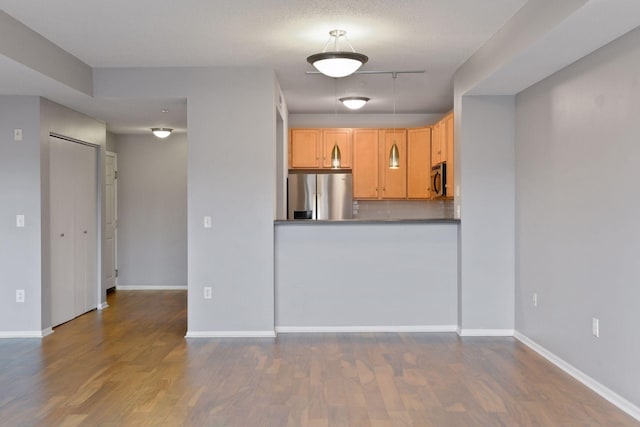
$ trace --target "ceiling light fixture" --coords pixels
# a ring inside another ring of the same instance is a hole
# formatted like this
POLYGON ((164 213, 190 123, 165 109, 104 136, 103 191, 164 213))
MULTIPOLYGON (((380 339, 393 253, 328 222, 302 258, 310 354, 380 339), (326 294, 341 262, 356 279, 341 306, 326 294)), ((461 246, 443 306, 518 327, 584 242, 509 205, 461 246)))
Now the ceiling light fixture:
POLYGON ((168 137, 171 133, 173 129, 169 128, 164 128, 160 127, 162 128, 151 128, 153 135, 159 138, 163 139, 168 137))
POLYGON ((368 57, 355 51, 346 36, 346 31, 337 29, 329 32, 330 36, 322 52, 309 56, 306 60, 317 69, 321 73, 330 77, 338 78, 345 77, 352 74, 368 61, 368 57), (351 51, 340 51, 338 45, 340 37, 344 37, 351 51), (327 51, 327 50, 333 38, 333 51, 327 51))
POLYGON ((355 110, 362 108, 370 99, 371 98, 365 97, 344 97, 339 99, 346 107, 350 109, 355 110))

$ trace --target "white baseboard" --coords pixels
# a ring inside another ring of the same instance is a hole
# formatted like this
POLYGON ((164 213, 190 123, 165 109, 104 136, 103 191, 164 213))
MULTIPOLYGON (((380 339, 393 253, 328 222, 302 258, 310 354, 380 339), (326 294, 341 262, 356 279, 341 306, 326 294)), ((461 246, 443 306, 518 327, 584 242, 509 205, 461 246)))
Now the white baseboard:
POLYGON ((413 325, 409 326, 320 326, 308 327, 282 326, 276 327, 276 333, 364 333, 413 333, 426 332, 430 333, 437 332, 454 332, 458 329, 456 325, 413 325))
POLYGON ((130 291, 153 290, 187 290, 187 285, 170 285, 166 286, 146 285, 117 285, 116 290, 130 291))
POLYGON ((514 329, 465 329, 457 328, 457 332, 459 336, 480 337, 514 337, 514 329))
POLYGON ((276 332, 274 331, 268 330, 266 331, 187 331, 186 338, 276 338, 276 332))
POLYGON ((108 308, 109 306, 107 302, 102 302, 98 305, 97 309, 100 310, 102 310, 108 308))
POLYGON ((52 327, 51 329, 50 327, 40 331, 0 331, 0 339, 9 338, 42 338, 53 333, 52 327))
POLYGON ((586 386, 617 407, 631 416, 640 421, 640 408, 621 396, 584 373, 546 349, 524 335, 516 331, 514 337, 528 347, 586 386))

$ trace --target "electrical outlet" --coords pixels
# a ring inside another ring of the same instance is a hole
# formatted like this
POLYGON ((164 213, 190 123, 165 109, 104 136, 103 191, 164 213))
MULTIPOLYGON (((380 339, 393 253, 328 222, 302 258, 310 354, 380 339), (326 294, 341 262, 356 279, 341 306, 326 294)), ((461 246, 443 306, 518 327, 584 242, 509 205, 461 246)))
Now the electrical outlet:
POLYGON ((25 301, 25 291, 20 289, 16 290, 16 302, 20 303, 24 303, 25 301))
POLYGON ((212 299, 212 287, 204 287, 204 299, 212 299))
POLYGON ((21 227, 25 227, 25 216, 23 215, 16 215, 16 227, 23 228, 21 227))
POLYGON ((23 136, 22 129, 14 129, 14 141, 22 141, 23 136))
POLYGON ((534 292, 533 295, 533 300, 532 300, 534 308, 535 307, 537 307, 538 303, 538 299, 537 292, 534 292))
POLYGON ((599 319, 594 317, 592 320, 592 333, 594 337, 599 338, 599 319))

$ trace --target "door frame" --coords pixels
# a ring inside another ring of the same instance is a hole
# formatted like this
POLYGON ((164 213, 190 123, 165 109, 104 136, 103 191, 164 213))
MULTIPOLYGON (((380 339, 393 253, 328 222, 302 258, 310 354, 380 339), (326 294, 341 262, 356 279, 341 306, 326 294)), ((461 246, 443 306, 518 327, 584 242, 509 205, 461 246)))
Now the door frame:
MULTIPOLYGON (((118 157, 116 152, 109 151, 105 151, 105 165, 107 156, 113 157, 114 161, 114 170, 115 174, 114 181, 114 190, 113 194, 114 200, 114 224, 115 222, 114 231, 114 268, 117 272, 118 268, 118 201, 118 179, 117 174, 118 170, 117 161, 118 157)), ((118 276, 119 275, 115 274, 114 281, 114 289, 117 289, 118 283, 118 276)), ((106 291, 109 289, 105 289, 105 293, 106 291)))

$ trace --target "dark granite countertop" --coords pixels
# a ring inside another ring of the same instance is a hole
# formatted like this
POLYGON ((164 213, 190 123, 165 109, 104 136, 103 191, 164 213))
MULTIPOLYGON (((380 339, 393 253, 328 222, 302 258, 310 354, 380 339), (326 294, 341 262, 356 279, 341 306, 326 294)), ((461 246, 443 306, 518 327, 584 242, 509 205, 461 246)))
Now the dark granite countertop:
POLYGON ((430 219, 359 219, 337 220, 275 220, 274 225, 325 225, 370 224, 452 224, 459 224, 461 219, 447 218, 432 218, 430 219))

